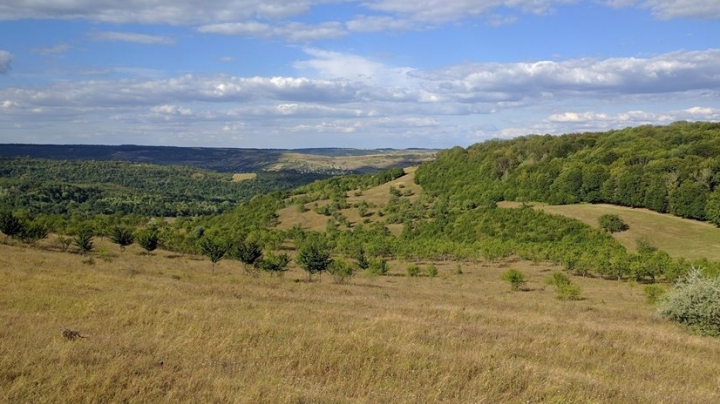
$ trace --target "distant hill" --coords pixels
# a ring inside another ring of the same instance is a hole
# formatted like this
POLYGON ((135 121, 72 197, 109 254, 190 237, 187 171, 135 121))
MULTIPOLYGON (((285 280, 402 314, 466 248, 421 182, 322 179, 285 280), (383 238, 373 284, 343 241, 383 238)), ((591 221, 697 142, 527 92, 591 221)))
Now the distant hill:
POLYGON ((336 148, 274 149, 219 148, 125 145, 45 145, 23 144, 0 144, 0 157, 15 157, 19 156, 60 160, 77 160, 124 161, 168 165, 192 166, 222 172, 230 173, 290 170, 328 174, 338 174, 356 172, 374 172, 388 168, 410 166, 432 159, 436 150, 415 149, 399 150, 390 149, 370 150, 336 148))

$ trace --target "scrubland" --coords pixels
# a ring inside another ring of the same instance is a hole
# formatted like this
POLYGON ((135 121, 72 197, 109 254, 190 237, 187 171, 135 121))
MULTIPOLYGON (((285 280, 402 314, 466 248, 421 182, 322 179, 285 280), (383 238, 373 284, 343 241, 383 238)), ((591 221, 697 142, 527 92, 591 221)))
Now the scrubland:
POLYGON ((655 315, 655 308, 646 302, 642 285, 573 276, 583 295, 581 301, 560 301, 545 280, 558 268, 512 260, 501 262, 437 262, 439 277, 406 277, 406 263, 393 261, 389 275, 373 277, 360 273, 345 284, 337 284, 326 274, 307 283, 305 274, 293 266, 283 277, 247 274, 236 261, 221 261, 212 275, 210 262, 199 257, 159 251, 147 257, 135 244, 121 254, 115 246, 98 241, 99 248, 89 256, 58 252, 47 239, 44 247, 0 246, 0 402, 55 402, 384 403, 708 403, 720 400, 720 346, 715 338, 697 336, 655 315), (499 275, 510 267, 520 269, 529 280, 522 291, 512 292, 499 275), (60 335, 63 328, 75 329, 86 337, 69 342, 60 335))

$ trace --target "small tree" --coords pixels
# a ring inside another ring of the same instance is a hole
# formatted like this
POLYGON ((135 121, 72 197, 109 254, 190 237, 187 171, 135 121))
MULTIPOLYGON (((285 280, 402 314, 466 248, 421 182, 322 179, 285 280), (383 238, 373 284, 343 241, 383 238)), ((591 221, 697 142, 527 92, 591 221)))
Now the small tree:
POLYGON ((360 247, 356 254, 355 253, 355 258, 357 262, 358 267, 363 270, 365 270, 369 268, 370 264, 366 255, 365 251, 363 247, 360 247))
POLYGON ((505 281, 510 283, 511 290, 516 291, 520 290, 520 287, 526 283, 524 276, 519 270, 515 269, 510 269, 502 274, 501 279, 505 281))
POLYGON ((73 238, 73 243, 78 249, 83 256, 93 249, 93 240, 94 232, 92 228, 87 226, 82 226, 84 227, 79 228, 73 238))
POLYGON ((263 255, 263 251, 259 244, 253 241, 240 241, 231 248, 230 254, 233 258, 242 262, 245 269, 247 272, 250 266, 256 266, 263 255))
POLYGON ((612 233, 625 231, 629 229, 629 227, 618 215, 610 214, 605 214, 599 217, 598 222, 601 228, 608 232, 612 233))
POLYGON ((301 268, 308 272, 308 280, 311 280, 312 275, 326 270, 332 262, 329 250, 318 242, 312 242, 300 248, 297 258, 296 256, 296 261, 301 268))
POLYGON ((207 256, 211 260, 212 264, 212 271, 214 275, 215 267, 216 263, 220 261, 225 255, 229 248, 228 243, 218 239, 211 237, 206 236, 201 239, 199 243, 199 247, 203 255, 207 256))
POLYGON ((146 229, 139 232, 138 233, 136 238, 139 245, 146 251, 146 255, 148 255, 158 247, 159 243, 159 236, 157 230, 153 228, 149 228, 151 229, 146 229))
POLYGON ((257 267, 272 274, 277 274, 279 275, 286 271, 290 260, 289 256, 285 253, 277 255, 270 253, 266 253, 263 257, 258 259, 255 264, 257 267))
POLYGON ((18 236, 22 241, 29 244, 33 244, 39 240, 47 238, 49 232, 47 227, 40 223, 33 222, 28 225, 24 225, 18 236))
POLYGON ((116 226, 111 229, 110 234, 110 240, 114 243, 120 245, 120 251, 123 252, 126 247, 134 243, 135 238, 132 232, 128 227, 120 226, 116 226))
POLYGON ((12 212, 2 212, 0 215, 0 231, 6 235, 6 242, 9 237, 18 236, 24 231, 25 227, 24 223, 18 218, 13 215, 12 212))
POLYGON ((720 335, 720 278, 705 276, 700 268, 693 268, 684 281, 677 283, 674 289, 668 292, 660 301, 657 312, 662 316, 687 326, 692 330, 704 335, 720 335))
POLYGON ((342 283, 346 282, 346 280, 354 275, 354 271, 353 266, 346 261, 342 259, 337 259, 332 261, 327 270, 333 277, 336 283, 342 283))

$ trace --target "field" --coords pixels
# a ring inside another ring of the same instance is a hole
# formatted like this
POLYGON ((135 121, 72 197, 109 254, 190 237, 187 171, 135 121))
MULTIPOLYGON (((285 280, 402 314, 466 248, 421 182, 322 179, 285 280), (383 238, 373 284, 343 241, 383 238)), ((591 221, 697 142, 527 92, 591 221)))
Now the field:
MULTIPOLYGON (((632 208, 603 204, 548 205, 536 204, 536 207, 550 213, 563 215, 577 219, 598 228, 598 218, 604 214, 616 214, 629 225, 629 230, 613 234, 630 252, 635 250, 639 239, 647 241, 653 246, 663 250, 674 257, 684 257, 691 260, 705 258, 714 261, 720 261, 720 229, 709 223, 680 218, 672 215, 659 213, 644 209, 632 208)), ((505 203, 500 206, 513 206, 513 204, 505 203)))
POLYGON ((716 339, 696 336, 654 315, 654 307, 646 303, 641 285, 587 278, 572 278, 582 289, 582 301, 559 301, 544 280, 556 269, 544 264, 464 262, 458 275, 458 263, 438 262, 439 277, 407 277, 404 269, 409 263, 392 262, 390 276, 372 277, 360 274, 345 284, 335 284, 327 274, 308 283, 305 274, 294 267, 282 277, 246 275, 238 262, 221 261, 213 275, 209 260, 159 251, 147 257, 134 245, 123 253, 103 242, 90 258, 52 250, 52 240, 46 240, 43 249, 0 244, 0 402, 76 402, 401 403, 708 403, 720 400, 720 347, 716 339), (510 267, 522 270, 529 279, 524 291, 514 292, 498 276, 510 267), (59 332, 65 327, 81 332, 87 337, 69 342, 59 332))

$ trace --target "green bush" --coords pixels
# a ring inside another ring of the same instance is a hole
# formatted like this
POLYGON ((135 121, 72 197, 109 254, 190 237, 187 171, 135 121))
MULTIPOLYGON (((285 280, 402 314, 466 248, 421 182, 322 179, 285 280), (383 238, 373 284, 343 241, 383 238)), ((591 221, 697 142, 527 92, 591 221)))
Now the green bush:
POLYGON ((375 258, 370 260, 369 265, 367 272, 371 275, 383 275, 388 272, 389 268, 387 261, 383 259, 375 258))
POLYGON ((406 270, 409 276, 414 277, 418 276, 421 270, 419 266, 415 264, 414 264, 407 266, 406 270))
POLYGON ((354 270, 353 266, 346 261, 342 259, 334 259, 329 266, 327 270, 333 277, 336 283, 344 283, 348 279, 354 275, 354 270))
POLYGON ((570 278, 566 274, 559 272, 555 272, 551 277, 546 280, 546 283, 552 285, 556 287, 557 298, 560 300, 581 300, 581 292, 580 288, 576 285, 572 284, 570 278))
POLYGON ((428 276, 432 278, 436 277, 438 274, 438 270, 436 266, 434 265, 429 265, 426 269, 428 276))
POLYGON ((521 286, 526 283, 524 276, 519 270, 515 269, 510 269, 501 275, 501 279, 510 283, 511 290, 515 291, 520 290, 521 286))
POLYGON ((605 214, 599 217, 598 222, 601 228, 611 233, 620 232, 628 230, 629 226, 617 215, 611 214, 605 214))
POLYGON ((668 292, 665 297, 660 300, 657 312, 664 317, 685 325, 695 332, 705 335, 720 335, 720 278, 704 276, 701 269, 693 268, 689 273, 685 280, 676 284, 674 289, 668 292))
POLYGON ((644 289, 645 294, 647 303, 652 304, 657 304, 660 300, 666 293, 666 290, 661 287, 657 285, 647 285, 644 289))

